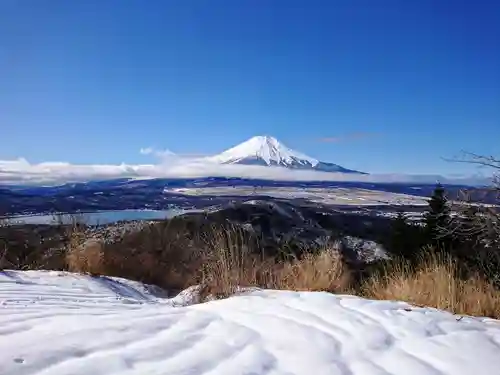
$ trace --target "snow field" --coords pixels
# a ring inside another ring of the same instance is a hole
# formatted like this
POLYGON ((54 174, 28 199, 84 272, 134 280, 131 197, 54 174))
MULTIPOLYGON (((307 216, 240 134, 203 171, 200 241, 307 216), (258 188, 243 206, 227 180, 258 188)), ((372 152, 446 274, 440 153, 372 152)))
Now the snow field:
POLYGON ((185 375, 461 375, 500 374, 500 321, 459 316, 429 308, 414 308, 403 302, 371 301, 352 296, 339 296, 323 293, 256 290, 226 299, 194 305, 195 288, 170 299, 159 289, 122 279, 86 276, 52 271, 0 271, 0 374, 5 375, 154 374, 185 375))
POLYGON ((295 165, 308 165, 312 167, 317 165, 319 161, 304 154, 291 149, 279 142, 276 138, 268 136, 255 136, 217 155, 206 158, 209 161, 223 164, 226 163, 235 163, 245 159, 254 157, 262 159, 268 165, 279 165, 287 167, 295 165))

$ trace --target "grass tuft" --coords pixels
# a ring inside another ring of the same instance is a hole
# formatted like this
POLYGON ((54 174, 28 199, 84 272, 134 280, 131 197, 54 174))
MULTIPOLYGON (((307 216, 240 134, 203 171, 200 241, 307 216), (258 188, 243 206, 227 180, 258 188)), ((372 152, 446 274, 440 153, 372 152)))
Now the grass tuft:
POLYGON ((500 318, 500 292, 490 283, 479 276, 462 279, 459 274, 459 270, 456 262, 447 257, 431 255, 422 260, 415 268, 403 261, 398 261, 390 267, 388 267, 382 272, 372 276, 365 282, 362 288, 362 296, 369 298, 385 300, 402 300, 418 306, 426 306, 450 311, 457 314, 500 318))
POLYGON ((345 265, 340 252, 334 246, 326 247, 315 253, 307 253, 300 259, 295 259, 289 262, 284 263, 277 273, 274 288, 279 289, 302 291, 325 291, 335 293, 341 293, 347 291, 351 284, 351 274, 345 265))
POLYGON ((66 253, 66 257, 67 267, 70 272, 87 273, 94 275, 106 275, 106 272, 104 260, 104 253, 102 244, 98 241, 88 241, 81 245, 69 248, 66 253))

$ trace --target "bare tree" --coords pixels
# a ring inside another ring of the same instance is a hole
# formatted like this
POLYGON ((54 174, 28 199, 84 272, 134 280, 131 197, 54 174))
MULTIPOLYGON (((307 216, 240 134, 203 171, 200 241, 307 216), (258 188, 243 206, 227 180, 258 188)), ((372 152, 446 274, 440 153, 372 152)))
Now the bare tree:
POLYGON ((459 197, 452 204, 451 208, 454 213, 449 226, 446 230, 448 234, 452 236, 457 240, 455 245, 461 247, 461 253, 465 258, 473 261, 475 266, 479 267, 481 271, 500 285, 500 165, 500 159, 492 156, 484 156, 473 153, 464 152, 461 157, 450 161, 455 162, 473 164, 491 171, 491 184, 487 186, 474 188, 461 191, 459 197))
POLYGON ((481 241, 499 242, 500 238, 500 159, 490 156, 484 156, 473 153, 464 152, 461 158, 452 160, 455 162, 473 164, 492 171, 492 176, 491 185, 462 191, 458 199, 453 205, 453 209, 457 214, 450 229, 457 235, 476 238, 481 241))

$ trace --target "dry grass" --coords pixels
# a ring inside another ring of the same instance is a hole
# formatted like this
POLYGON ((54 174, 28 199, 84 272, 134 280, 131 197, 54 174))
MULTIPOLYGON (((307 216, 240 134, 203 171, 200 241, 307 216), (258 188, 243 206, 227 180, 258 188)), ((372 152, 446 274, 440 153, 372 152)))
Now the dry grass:
POLYGON ((279 289, 302 291, 326 291, 334 293, 341 293, 347 291, 351 285, 352 277, 344 262, 340 253, 334 246, 322 248, 318 253, 307 253, 300 259, 296 259, 290 262, 284 263, 281 268, 276 273, 275 283, 274 288, 279 289))
MULTIPOLYGON (((308 291, 325 291, 335 293, 352 293, 353 276, 347 268, 341 255, 333 244, 314 252, 307 252, 300 257, 287 261, 279 261, 261 252, 260 240, 240 227, 232 226, 206 228, 199 237, 186 236, 177 228, 154 226, 148 230, 129 237, 127 241, 104 248, 101 242, 89 241, 82 246, 84 235, 76 225, 72 230, 66 257, 67 267, 70 271, 111 276, 119 276, 154 284, 170 290, 179 290, 195 284, 202 285, 202 299, 210 296, 222 298, 232 295, 241 288, 256 287, 285 290, 308 291)), ((420 306, 428 306, 446 310, 459 314, 500 318, 500 292, 481 277, 460 279, 457 264, 451 260, 428 253, 417 266, 402 261, 392 262, 380 272, 375 272, 357 288, 360 295, 368 298, 388 300, 402 300, 420 306)))
POLYGON ((68 243, 66 248, 65 257, 67 269, 71 272, 86 273, 93 275, 107 275, 104 263, 104 251, 102 242, 94 240, 85 240, 85 227, 81 222, 77 221, 77 218, 72 216, 72 222, 67 228, 68 243))
POLYGON ((500 292, 492 285, 479 276, 462 279, 459 276, 457 264, 448 258, 431 255, 422 261, 415 269, 403 261, 398 262, 380 274, 370 277, 362 287, 362 295, 369 298, 385 300, 402 300, 418 306, 427 306, 450 311, 457 314, 477 316, 486 316, 500 318, 500 292))
POLYGON ((204 251, 196 251, 198 242, 181 227, 177 225, 172 226, 170 221, 150 225, 138 232, 127 233, 119 241, 106 243, 104 249, 104 264, 108 276, 117 276, 139 281, 150 284, 154 284, 171 291, 179 291, 200 282, 197 276, 205 258, 204 251))
POLYGON ((231 227, 229 228, 213 228, 204 238, 205 246, 203 252, 204 261, 200 270, 200 281, 203 288, 203 293, 205 296, 210 295, 217 297, 226 297, 234 293, 241 287, 248 287, 259 286, 266 284, 265 279, 270 269, 270 265, 265 260, 264 253, 260 256, 256 255, 255 250, 258 245, 258 240, 249 233, 240 228, 231 227))
POLYGON ((347 269, 339 252, 333 247, 327 247, 315 253, 306 253, 302 258, 284 262, 279 262, 256 251, 259 245, 257 240, 245 231, 234 229, 215 232, 209 245, 208 256, 203 266, 201 282, 204 287, 204 294, 219 297, 226 297, 236 292, 239 288, 256 287, 285 290, 344 292, 350 287, 351 276, 347 269))
POLYGON ((6 244, 1 243, 0 246, 0 270, 3 270, 6 266, 7 263, 6 260, 8 252, 8 248, 6 244))
POLYGON ((81 245, 69 248, 66 253, 66 261, 68 270, 72 272, 84 273, 88 273, 92 275, 106 275, 106 271, 104 261, 104 253, 102 243, 95 241, 89 241, 81 245))

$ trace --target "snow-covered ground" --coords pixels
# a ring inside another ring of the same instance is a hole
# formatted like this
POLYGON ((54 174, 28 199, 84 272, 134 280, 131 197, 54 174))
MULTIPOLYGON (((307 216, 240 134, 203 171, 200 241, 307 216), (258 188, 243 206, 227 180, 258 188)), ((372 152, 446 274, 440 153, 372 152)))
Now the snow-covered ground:
POLYGON ((337 296, 325 293, 270 291, 258 290, 224 300, 192 305, 189 291, 173 299, 163 298, 159 290, 122 279, 90 277, 51 271, 13 272, 0 273, 0 375, 70 375, 87 374, 151 375, 155 374, 176 375, 296 375, 465 375, 498 374, 500 367, 500 322, 488 319, 462 318, 437 310, 411 307, 403 302, 372 301, 350 296, 337 296))
POLYGON ((248 159, 256 161, 262 161, 266 166, 277 165, 286 167, 303 166, 314 167, 319 164, 319 161, 300 152, 293 150, 281 143, 276 138, 269 136, 255 136, 217 155, 206 158, 209 161, 222 164, 235 164, 248 159))

